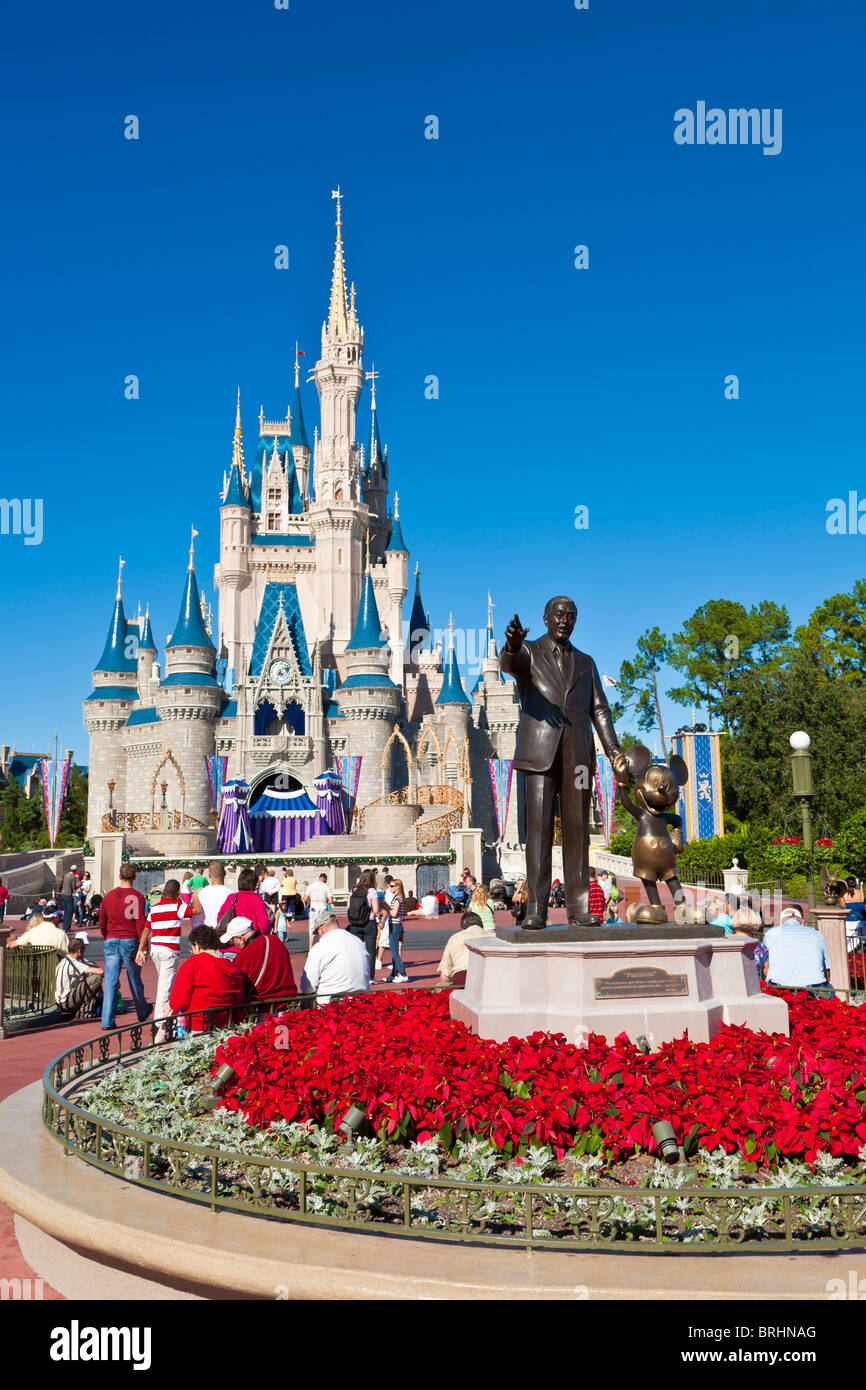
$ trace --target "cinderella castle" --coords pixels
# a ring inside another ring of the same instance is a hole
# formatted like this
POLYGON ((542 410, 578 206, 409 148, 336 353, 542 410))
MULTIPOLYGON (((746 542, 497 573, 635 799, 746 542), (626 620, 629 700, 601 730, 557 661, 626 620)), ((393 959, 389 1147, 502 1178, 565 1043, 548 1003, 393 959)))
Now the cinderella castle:
POLYGON ((382 444, 374 370, 364 372, 365 337, 345 270, 340 193, 337 189, 336 239, 329 304, 321 335, 321 354, 310 375, 318 393, 319 421, 310 440, 296 351, 293 402, 284 419, 259 418, 255 448, 245 450, 239 397, 230 464, 224 473, 220 507, 220 555, 214 570, 215 618, 200 592, 195 570, 194 531, 177 619, 160 662, 148 611, 126 618, 120 574, 108 634, 83 711, 90 739, 88 838, 123 833, 130 853, 180 855, 211 853, 216 843, 219 787, 239 784, 258 827, 257 848, 278 850, 298 841, 279 838, 277 821, 296 814, 311 826, 322 775, 343 779, 350 834, 386 855, 446 848, 459 827, 475 827, 488 843, 518 841, 518 796, 507 794, 519 711, 514 684, 500 675, 488 596, 486 647, 471 695, 463 685, 451 625, 442 642, 435 642, 421 594, 418 564, 408 619, 410 552, 392 483, 388 447, 382 444), (369 419, 358 419, 365 379, 371 382, 369 419))

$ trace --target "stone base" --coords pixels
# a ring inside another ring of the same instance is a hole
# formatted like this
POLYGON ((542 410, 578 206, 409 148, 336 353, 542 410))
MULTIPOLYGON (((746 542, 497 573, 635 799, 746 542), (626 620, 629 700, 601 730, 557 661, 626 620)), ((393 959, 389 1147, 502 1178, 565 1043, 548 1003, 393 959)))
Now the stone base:
POLYGON ((465 988, 451 992, 450 1014, 482 1037, 503 1041, 512 1036, 523 1037, 537 1030, 563 1033, 570 1042, 582 1045, 591 1033, 603 1035, 611 1044, 624 1031, 633 1041, 643 1034, 653 1050, 687 1033, 692 1041, 710 1041, 724 1023, 744 1025, 756 1031, 789 1033, 787 1005, 781 1000, 761 993, 750 944, 745 938, 680 938, 671 933, 663 939, 612 939, 594 928, 595 941, 557 940, 549 929, 517 942, 482 936, 468 940, 469 962, 465 988))
POLYGON ((668 922, 660 924, 623 924, 594 927, 569 926, 565 924, 550 924, 542 930, 528 930, 518 925, 503 923, 496 925, 495 934, 498 939, 515 943, 535 944, 541 941, 550 943, 565 942, 579 942, 590 944, 613 941, 658 940, 662 937, 666 940, 722 940, 725 936, 724 927, 699 925, 682 926, 668 922))

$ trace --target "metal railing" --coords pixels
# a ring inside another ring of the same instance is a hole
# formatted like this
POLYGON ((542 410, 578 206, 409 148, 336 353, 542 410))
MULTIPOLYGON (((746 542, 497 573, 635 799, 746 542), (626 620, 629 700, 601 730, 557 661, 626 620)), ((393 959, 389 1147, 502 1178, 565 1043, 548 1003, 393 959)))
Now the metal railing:
POLYGON ((9 1025, 27 1018, 38 1019, 41 1015, 56 1011, 55 986, 56 968, 62 956, 54 947, 26 945, 5 950, 4 990, 2 1000, 2 1024, 9 1025))
MULTIPOLYGON (((580 1251, 622 1249, 684 1254, 852 1249, 866 1246, 866 1186, 848 1187, 646 1189, 583 1187, 564 1184, 471 1181, 390 1170, 377 1172, 229 1151, 135 1130, 90 1112, 71 1098, 86 1076, 174 1041, 174 1020, 170 1020, 165 1044, 154 1043, 158 1023, 129 1025, 68 1049, 48 1065, 43 1078, 43 1121, 49 1133, 70 1153, 103 1172, 167 1196, 183 1197, 208 1207, 337 1229, 516 1248, 580 1251)), ((314 1005, 314 996, 298 996, 253 1007, 281 1013, 314 1005)), ((212 1030, 214 1017, 226 1010, 199 1010, 204 1032, 212 1030)), ((249 1019, 250 1004, 229 1011, 249 1019)))

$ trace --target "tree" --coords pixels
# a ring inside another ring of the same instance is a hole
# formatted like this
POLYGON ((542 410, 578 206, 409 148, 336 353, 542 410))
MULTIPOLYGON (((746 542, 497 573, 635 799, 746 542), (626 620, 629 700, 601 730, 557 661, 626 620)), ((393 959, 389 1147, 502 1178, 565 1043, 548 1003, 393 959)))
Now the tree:
POLYGON ((861 753, 866 743, 866 687, 826 678, 819 654, 800 649, 785 667, 752 670, 742 675, 737 692, 730 696, 735 735, 722 744, 722 766, 725 803, 738 818, 800 833, 801 811, 792 794, 789 734, 802 728, 810 734, 815 792, 813 810, 816 838, 826 827, 831 833, 866 802, 866 770, 861 753))
POLYGON ((70 768, 65 797, 58 829, 57 846, 78 847, 84 844, 86 832, 88 784, 86 773, 77 765, 73 764, 70 768))
POLYGON ((784 652, 784 645, 790 634, 790 622, 786 609, 766 600, 748 610, 733 599, 708 600, 684 623, 682 631, 674 634, 671 644, 670 664, 686 676, 685 683, 668 691, 668 697, 682 705, 692 704, 707 709, 710 731, 713 726, 713 715, 720 716, 726 729, 731 727, 730 698, 742 676, 751 669, 776 667, 784 652))
POLYGON ((836 679, 848 684, 861 684, 866 676, 866 580, 857 580, 850 594, 837 594, 820 604, 813 612, 808 623, 796 629, 795 640, 802 651, 813 654, 818 661, 821 679, 836 679))
POLYGON ((42 843, 47 844, 42 806, 41 784, 32 798, 28 800, 13 774, 11 774, 2 795, 3 816, 2 831, 2 846, 5 853, 38 848, 42 843))
POLYGON ((613 712, 615 720, 621 718, 629 708, 633 707, 638 727, 645 732, 657 727, 659 731, 662 753, 667 757, 667 752, 659 700, 658 679, 660 669, 670 658, 670 642, 657 626, 643 634, 638 640, 635 660, 622 662, 617 685, 621 699, 615 704, 613 712))

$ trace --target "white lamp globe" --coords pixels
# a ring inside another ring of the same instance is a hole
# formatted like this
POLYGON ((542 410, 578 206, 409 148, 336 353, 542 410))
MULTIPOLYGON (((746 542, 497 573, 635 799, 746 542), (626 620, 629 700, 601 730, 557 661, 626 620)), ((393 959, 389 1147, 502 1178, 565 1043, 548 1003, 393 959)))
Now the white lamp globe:
POLYGON ((789 743, 792 748, 797 751, 805 751, 810 747, 811 741, 810 736, 805 731, 796 731, 790 735, 789 743))

